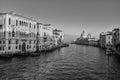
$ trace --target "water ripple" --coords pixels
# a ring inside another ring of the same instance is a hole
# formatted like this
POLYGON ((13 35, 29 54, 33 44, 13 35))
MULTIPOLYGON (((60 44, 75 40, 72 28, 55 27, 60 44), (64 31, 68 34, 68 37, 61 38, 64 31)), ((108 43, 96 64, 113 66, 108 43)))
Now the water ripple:
POLYGON ((119 56, 114 55, 109 57, 105 55, 103 50, 98 48, 87 46, 70 45, 70 47, 60 49, 60 50, 54 52, 46 53, 42 53, 40 56, 36 57, 29 57, 19 58, 15 58, 8 60, 0 60, 0 80, 120 80, 120 76, 119 78, 120 72, 120 61, 119 56))

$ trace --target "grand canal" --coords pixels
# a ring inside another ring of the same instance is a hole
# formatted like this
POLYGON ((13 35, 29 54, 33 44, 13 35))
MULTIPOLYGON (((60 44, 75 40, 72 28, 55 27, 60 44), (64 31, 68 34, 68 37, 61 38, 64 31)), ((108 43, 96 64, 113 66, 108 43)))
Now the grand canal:
POLYGON ((40 56, 34 57, 28 56, 30 57, 17 57, 10 59, 0 59, 0 80, 120 80, 120 56, 116 55, 110 55, 112 56, 105 55, 105 54, 104 50, 95 47, 79 45, 73 45, 73 44, 68 47, 62 48, 53 52, 46 53, 42 53, 40 56))

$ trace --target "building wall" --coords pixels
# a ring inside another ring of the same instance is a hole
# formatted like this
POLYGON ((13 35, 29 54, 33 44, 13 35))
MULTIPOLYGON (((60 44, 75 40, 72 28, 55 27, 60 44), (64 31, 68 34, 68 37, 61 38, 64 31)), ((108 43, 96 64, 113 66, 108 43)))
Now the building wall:
POLYGON ((64 37, 64 33, 60 30, 55 29, 54 31, 53 29, 53 32, 54 42, 56 46, 61 44, 63 41, 64 37))
POLYGON ((44 37, 44 42, 43 42, 45 46, 45 48, 48 47, 52 47, 53 45, 53 28, 54 27, 50 26, 43 25, 43 29, 44 37))
POLYGON ((5 21, 6 23, 6 18, 5 20, 6 16, 4 15, 0 15, 0 53, 1 53, 5 52, 6 46, 5 42, 6 44, 6 38, 4 37, 6 37, 5 33, 6 27, 5 21))
POLYGON ((9 14, 4 14, 5 18, 5 24, 4 28, 6 28, 2 31, 5 31, 5 51, 8 52, 13 52, 13 53, 17 51, 19 52, 22 51, 23 45, 24 42, 25 44, 25 50, 28 51, 35 51, 36 49, 36 44, 37 28, 36 21, 26 18, 16 14, 11 14, 7 13, 9 14))
POLYGON ((39 46, 41 46, 41 49, 45 49, 49 47, 53 46, 53 42, 54 44, 53 39, 53 27, 49 26, 48 25, 39 23, 39 39, 40 37, 39 41, 40 39, 39 46))
POLYGON ((100 47, 106 48, 108 45, 112 46, 113 45, 112 38, 112 33, 106 32, 105 33, 101 33, 100 36, 100 47))
POLYGON ((112 34, 113 38, 112 40, 114 48, 117 48, 115 49, 120 50, 120 28, 114 28, 116 29, 112 30, 112 34))
POLYGON ((54 46, 55 42, 55 41, 56 39, 56 41, 58 45, 58 40, 62 40, 64 39, 64 35, 62 31, 60 32, 56 32, 60 35, 54 35, 58 38, 54 39, 53 28, 51 25, 45 24, 40 23, 34 20, 23 16, 12 12, 9 13, 0 13, 0 53, 5 53, 5 52, 9 53, 22 52, 29 52, 36 51, 38 48, 36 47, 39 47, 39 51, 40 50, 47 47, 51 47, 54 46))
POLYGON ((105 35, 100 34, 100 47, 105 47, 105 35))
POLYGON ((42 50, 44 45, 43 43, 44 39, 43 41, 44 37, 44 32, 43 27, 41 23, 37 23, 38 28, 37 26, 38 33, 38 37, 37 42, 38 40, 37 47, 38 45, 38 50, 42 50))
POLYGON ((112 35, 106 35, 106 45, 112 45, 112 35))
POLYGON ((89 45, 97 46, 98 44, 98 42, 96 38, 88 38, 89 45))

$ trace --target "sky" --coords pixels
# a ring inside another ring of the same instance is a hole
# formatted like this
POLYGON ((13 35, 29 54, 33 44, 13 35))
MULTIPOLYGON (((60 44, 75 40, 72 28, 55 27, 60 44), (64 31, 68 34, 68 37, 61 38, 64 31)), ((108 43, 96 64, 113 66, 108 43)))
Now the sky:
POLYGON ((87 33, 91 33, 93 36, 98 37, 100 32, 108 31, 113 29, 116 27, 120 26, 120 0, 0 0, 0 12, 7 12, 14 11, 14 12, 22 15, 27 17, 34 18, 40 22, 43 23, 51 24, 53 26, 64 31, 64 33, 68 34, 79 35, 81 34, 83 30, 87 33))

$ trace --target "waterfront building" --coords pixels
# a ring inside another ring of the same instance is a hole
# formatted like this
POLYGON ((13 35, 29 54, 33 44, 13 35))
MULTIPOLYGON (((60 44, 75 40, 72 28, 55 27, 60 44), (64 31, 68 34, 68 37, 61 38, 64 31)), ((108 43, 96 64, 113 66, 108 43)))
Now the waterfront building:
POLYGON ((48 48, 53 46, 54 44, 53 31, 53 26, 52 28, 51 24, 42 24, 42 30, 43 42, 44 48, 48 48))
POLYGON ((98 40, 95 38, 88 38, 88 44, 94 46, 98 46, 98 40))
POLYGON ((52 47, 54 45, 53 32, 53 27, 49 24, 37 23, 38 29, 38 40, 37 38, 38 44, 37 43, 38 47, 38 48, 36 49, 41 50, 52 47))
POLYGON ((58 39, 59 41, 59 42, 63 40, 64 39, 63 34, 64 33, 60 30, 56 30, 58 29, 54 30, 54 28, 50 25, 52 24, 46 24, 40 23, 37 21, 33 19, 25 17, 21 15, 17 14, 13 12, 8 12, 10 13, 0 13, 0 54, 8 53, 12 54, 17 53, 26 53, 38 51, 45 49, 47 49, 53 47, 55 44, 58 45, 58 39), (56 32, 59 35, 55 35, 56 32), (56 36, 57 38, 54 37, 56 36))
POLYGON ((105 33, 103 32, 101 34, 100 32, 100 37, 99 40, 100 38, 99 44, 100 42, 100 47, 105 47, 105 33))
POLYGON ((84 29, 80 36, 81 37, 77 38, 75 42, 78 44, 87 45, 89 44, 88 37, 91 37, 91 35, 86 35, 84 29))
POLYGON ((53 32, 54 44, 56 46, 60 45, 63 41, 64 38, 64 34, 62 30, 54 29, 53 32))
POLYGON ((84 30, 81 34, 80 38, 77 38, 75 42, 75 43, 85 45, 97 46, 98 44, 98 40, 96 38, 92 37, 90 33, 89 34, 88 33, 86 37, 85 32, 84 30))
POLYGON ((0 13, 0 34, 1 32, 0 37, 0 52, 3 53, 9 53, 22 52, 26 52, 30 51, 31 52, 36 50, 36 43, 37 29, 37 25, 35 20, 31 19, 15 13, 14 12, 11 12, 7 13, 0 13))
POLYGON ((87 36, 87 38, 92 38, 90 32, 87 36))
POLYGON ((81 34, 79 39, 87 38, 87 34, 86 36, 84 29, 83 32, 81 34))
POLYGON ((112 30, 113 41, 112 39, 113 43, 113 46, 118 50, 120 50, 120 28, 119 27, 112 30))
POLYGON ((100 41, 100 47, 105 48, 109 46, 112 46, 113 45, 112 40, 112 32, 104 32, 100 33, 100 38, 99 43, 100 41))
POLYGON ((36 47, 37 51, 41 51, 43 47, 43 38, 44 34, 43 36, 43 30, 42 23, 37 22, 37 42, 36 47))

